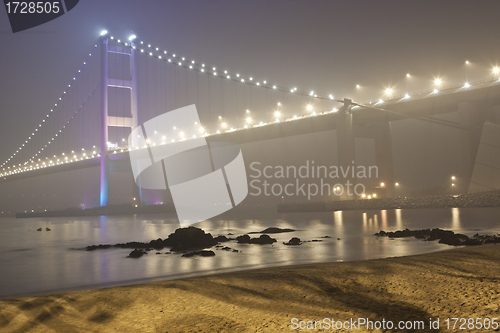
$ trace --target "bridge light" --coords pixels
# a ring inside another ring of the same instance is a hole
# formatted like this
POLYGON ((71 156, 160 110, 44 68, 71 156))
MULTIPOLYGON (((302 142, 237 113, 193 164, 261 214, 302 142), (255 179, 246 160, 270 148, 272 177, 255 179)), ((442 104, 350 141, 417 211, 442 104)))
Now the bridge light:
POLYGON ((134 34, 132 35, 127 39, 130 41, 134 41, 132 40, 136 39, 136 35, 134 34))
POLYGON ((392 89, 391 88, 387 88, 385 91, 385 94, 389 96, 390 95, 392 94, 392 89))
POLYGON ((438 89, 435 88, 433 91, 433 93, 438 93, 438 89))
POLYGON ((385 101, 383 99, 379 99, 378 103, 383 103, 385 101))
POLYGON ((359 89, 360 87, 359 83, 358 85, 357 83, 356 88, 359 89))
POLYGON ((467 60, 466 59, 465 64, 469 64, 469 61, 467 60))
POLYGON ((454 180, 457 178, 454 176, 452 176, 451 179, 454 180))
POLYGON ((109 33, 108 32, 107 30, 102 30, 100 34, 100 36, 104 36, 109 33))
POLYGON ((308 111, 312 110, 312 105, 310 104, 308 104, 306 108, 308 109, 306 110, 310 110, 308 111))
POLYGON ((492 70, 494 74, 499 74, 500 72, 500 68, 498 67, 494 67, 493 70, 492 70))
POLYGON ((406 77, 409 78, 410 76, 409 72, 408 74, 407 72, 406 77))
POLYGON ((442 81, 440 78, 438 78, 434 80, 435 85, 439 85, 437 86, 441 85, 442 81))
POLYGON ((469 88, 470 86, 471 85, 467 82, 464 83, 464 88, 469 88))
POLYGON ((278 118, 280 116, 280 112, 276 111, 275 113, 275 117, 278 118))
POLYGON ((314 91, 311 91, 310 94, 310 96, 313 96, 314 95, 314 91))
POLYGON ((411 97, 410 96, 407 92, 404 97, 407 98, 411 97))
POLYGON ((225 128, 226 128, 227 124, 226 123, 222 123, 222 127, 225 128))
POLYGON ((246 120, 247 123, 251 123, 252 120, 249 116, 246 120))

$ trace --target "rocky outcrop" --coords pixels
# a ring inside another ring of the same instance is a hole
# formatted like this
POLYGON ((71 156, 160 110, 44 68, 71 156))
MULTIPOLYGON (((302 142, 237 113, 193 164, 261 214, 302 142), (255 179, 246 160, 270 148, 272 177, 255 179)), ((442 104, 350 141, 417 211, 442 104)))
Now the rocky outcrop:
POLYGON ((268 235, 264 234, 257 238, 250 238, 250 236, 249 235, 245 235, 239 236, 236 238, 237 242, 243 244, 262 244, 260 245, 267 244, 272 244, 277 241, 275 240, 277 239, 272 238, 268 235))
POLYGON ((262 234, 275 233, 279 233, 294 232, 295 230, 287 228, 283 228, 274 227, 270 227, 260 232, 251 232, 248 234, 258 234, 258 233, 262 234))
POLYGON ((182 257, 187 257, 200 256, 204 257, 215 256, 215 252, 210 250, 203 250, 199 251, 196 251, 183 254, 182 257))
POLYGON ((216 237, 213 239, 217 242, 225 242, 230 241, 235 239, 233 238, 227 238, 226 236, 222 235, 216 237))
POLYGON ((210 233, 205 233, 202 229, 191 226, 190 227, 177 229, 174 233, 170 234, 168 238, 163 241, 163 245, 172 247, 170 251, 184 251, 199 248, 208 248, 213 246, 217 244, 217 242, 210 233))
POLYGON ((436 228, 434 229, 411 230, 407 229, 403 230, 398 230, 394 232, 389 232, 381 231, 375 234, 377 236, 385 236, 391 238, 413 237, 429 241, 439 240, 439 243, 456 246, 465 245, 480 245, 487 242, 500 242, 500 237, 488 235, 480 236, 477 234, 471 238, 464 234, 454 233, 453 231, 436 228))
POLYGON ((178 228, 174 233, 170 234, 168 238, 164 240, 160 238, 151 241, 147 243, 139 242, 118 243, 114 245, 105 244, 86 246, 86 251, 92 251, 102 249, 108 249, 112 247, 121 248, 142 249, 147 251, 152 249, 159 250, 163 249, 166 247, 171 247, 171 251, 185 251, 195 249, 209 248, 217 244, 217 242, 210 233, 205 233, 202 229, 191 226, 187 228, 178 228))
POLYGON ((284 245, 301 245, 302 243, 300 239, 301 238, 294 237, 290 239, 289 242, 283 242, 284 245))
POLYGON ((133 251, 129 253, 128 257, 133 258, 139 258, 143 255, 148 253, 147 252, 143 250, 139 249, 134 249, 133 251))

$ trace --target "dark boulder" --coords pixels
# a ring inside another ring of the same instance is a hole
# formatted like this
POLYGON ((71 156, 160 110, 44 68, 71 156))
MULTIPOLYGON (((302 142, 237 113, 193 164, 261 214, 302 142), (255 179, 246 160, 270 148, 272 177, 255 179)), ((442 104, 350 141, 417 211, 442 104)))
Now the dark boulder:
POLYGON ((154 240, 150 241, 149 246, 150 247, 157 250, 160 250, 164 248, 164 246, 163 242, 161 238, 156 239, 158 240, 154 240))
POLYGON ((205 233, 202 229, 191 226, 190 227, 177 229, 174 233, 170 234, 168 238, 163 242, 165 246, 172 246, 171 251, 182 251, 200 248, 208 248, 216 245, 217 241, 214 239, 210 233, 205 233))
POLYGON ((128 257, 133 258, 138 258, 145 254, 147 254, 148 253, 144 251, 139 249, 134 249, 133 251, 129 253, 128 257))
POLYGON ((220 236, 218 236, 213 239, 217 242, 226 242, 231 240, 232 239, 225 237, 227 236, 222 235, 220 236))
POLYGON ((302 243, 300 239, 296 237, 294 237, 290 239, 289 242, 283 242, 284 245, 301 245, 302 243))
POLYGON ((258 238, 252 238, 251 239, 249 235, 241 235, 243 236, 238 236, 236 239, 238 243, 247 244, 262 244, 260 245, 267 244, 271 244, 277 241, 275 240, 277 239, 272 238, 268 235, 262 235, 258 238))
POLYGON ((195 256, 195 255, 204 257, 215 256, 215 255, 214 251, 208 250, 203 250, 199 251, 196 251, 183 254, 182 257, 191 257, 195 256))
POLYGON ((86 251, 92 251, 100 249, 108 249, 112 246, 111 245, 107 245, 99 244, 101 245, 96 245, 88 246, 86 247, 86 251))
POLYGON ((245 244, 249 244, 251 239, 249 235, 244 235, 236 237, 237 242, 240 243, 245 244))
POLYGON ((250 243, 253 244, 262 244, 260 245, 267 244, 271 244, 277 241, 275 240, 277 239, 272 238, 268 235, 264 234, 265 235, 262 235, 258 238, 254 238, 250 240, 250 243))
POLYGON ((294 232, 295 230, 287 228, 283 228, 273 227, 269 227, 262 231, 258 232, 251 232, 248 234, 255 234, 260 233, 264 234, 269 233, 281 233, 290 232, 294 232))

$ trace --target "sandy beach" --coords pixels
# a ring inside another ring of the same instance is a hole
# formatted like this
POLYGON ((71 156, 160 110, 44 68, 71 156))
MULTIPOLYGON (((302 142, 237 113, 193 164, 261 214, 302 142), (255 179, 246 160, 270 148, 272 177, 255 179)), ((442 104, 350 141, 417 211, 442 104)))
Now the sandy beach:
MULTIPOLYGON (((424 321, 425 327, 413 331, 452 332, 486 331, 471 329, 459 329, 460 321, 455 328, 447 328, 446 318, 478 318, 500 319, 500 246, 485 245, 476 247, 458 248, 430 254, 355 262, 319 264, 259 270, 104 289, 71 292, 42 296, 0 301, 0 331, 5 332, 274 332, 283 331, 292 332, 301 325, 304 329, 309 321, 334 322, 366 318, 372 321, 391 321, 396 325, 401 321, 424 321), (430 329, 429 319, 440 319, 440 329, 430 329)), ((355 328, 333 330, 323 326, 321 331, 363 332, 368 331, 408 332, 412 329, 369 329, 358 324, 355 328)))

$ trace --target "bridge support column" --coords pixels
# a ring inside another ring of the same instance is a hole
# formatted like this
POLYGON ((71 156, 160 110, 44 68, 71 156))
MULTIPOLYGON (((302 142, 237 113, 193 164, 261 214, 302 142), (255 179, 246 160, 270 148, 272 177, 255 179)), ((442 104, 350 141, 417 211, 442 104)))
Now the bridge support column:
POLYGON ((386 193, 386 197, 394 197, 394 188, 395 184, 394 180, 393 157, 392 144, 391 125, 390 121, 383 121, 373 126, 373 137, 375 141, 375 154, 378 171, 378 175, 380 183, 383 183, 386 193))
MULTIPOLYGON (((109 135, 108 131, 109 127, 124 127, 133 129, 138 126, 137 91, 137 82, 135 52, 133 48, 134 42, 127 46, 118 45, 114 44, 110 45, 108 38, 103 38, 102 42, 101 57, 101 89, 102 93, 101 108, 101 162, 100 185, 100 206, 105 206, 109 204, 109 166, 108 149, 109 135), (108 109, 108 88, 110 87, 130 90, 130 103, 131 109, 129 114, 124 114, 121 116, 109 116, 108 109), (119 79, 113 78, 109 78, 108 57, 108 53, 118 54, 121 56, 129 57, 130 74, 131 78, 125 78, 119 79)), ((137 138, 132 137, 129 143, 132 147, 137 145, 137 138)))
MULTIPOLYGON (((344 102, 344 106, 337 112, 336 117, 337 150, 338 156, 338 163, 339 167, 343 167, 345 169, 348 167, 355 168, 355 145, 353 129, 353 118, 350 111, 351 107, 351 100, 345 98, 344 102)), ((349 172, 345 180, 346 185, 348 181, 351 185, 349 191, 352 193, 348 193, 348 188, 344 185, 344 191, 340 196, 340 200, 355 199, 354 190, 354 178, 351 177, 351 172, 349 172)))
POLYGON ((461 127, 469 129, 461 129, 460 132, 461 156, 462 163, 461 170, 461 174, 457 182, 458 191, 464 192, 468 191, 472 175, 472 173, 479 145, 481 128, 484 122, 480 118, 478 106, 469 102, 463 102, 458 104, 459 122, 461 127))
POLYGON ((101 162, 100 169, 100 206, 106 206, 109 202, 109 192, 108 188, 109 176, 109 162, 107 154, 108 130, 108 68, 107 64, 108 48, 108 39, 104 37, 102 41, 101 58, 101 130, 101 154, 100 158, 101 162))

